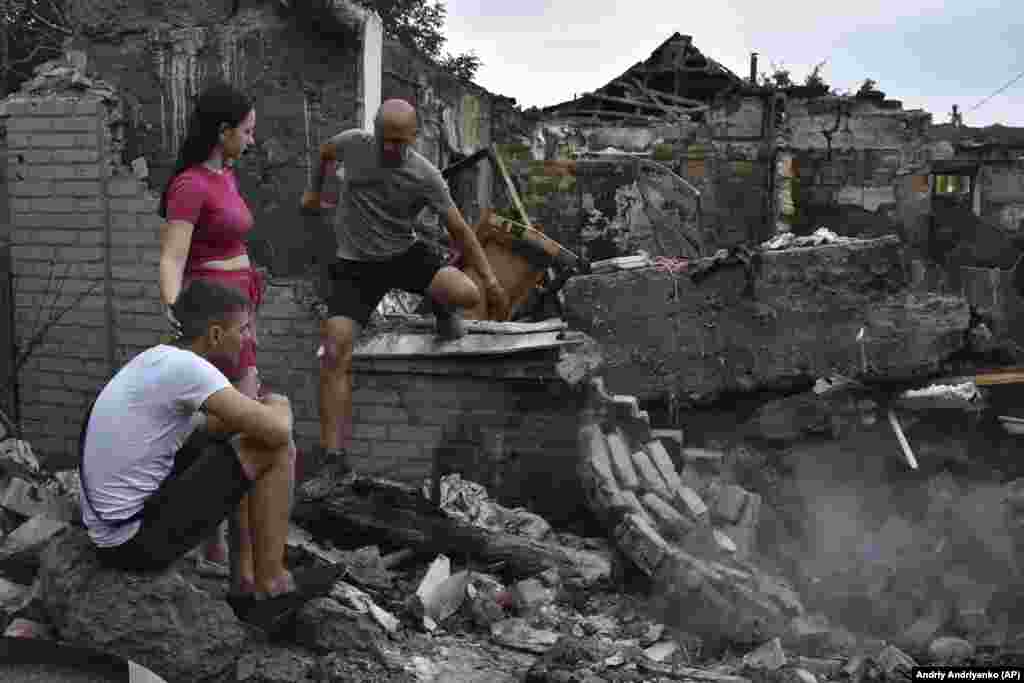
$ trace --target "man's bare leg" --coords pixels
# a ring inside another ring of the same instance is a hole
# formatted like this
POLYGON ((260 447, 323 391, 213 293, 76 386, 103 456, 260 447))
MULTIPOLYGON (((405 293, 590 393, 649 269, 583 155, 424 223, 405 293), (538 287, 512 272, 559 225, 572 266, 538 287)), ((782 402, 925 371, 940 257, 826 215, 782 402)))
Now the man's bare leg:
POLYGON ((248 517, 252 526, 251 531, 256 590, 258 594, 273 595, 294 589, 294 584, 284 562, 290 510, 292 483, 291 450, 290 444, 276 449, 267 449, 257 442, 243 437, 240 442, 239 455, 248 474, 257 473, 249 497, 248 517))
POLYGON ((462 315, 463 310, 476 308, 481 300, 480 292, 473 281, 461 271, 453 267, 445 267, 437 271, 426 293, 434 302, 438 336, 443 340, 454 340, 466 335, 466 328, 462 315))
POLYGON ((348 445, 352 422, 352 347, 359 328, 358 323, 346 317, 336 316, 322 322, 321 331, 325 354, 321 360, 320 381, 320 444, 328 453, 341 451, 348 445))

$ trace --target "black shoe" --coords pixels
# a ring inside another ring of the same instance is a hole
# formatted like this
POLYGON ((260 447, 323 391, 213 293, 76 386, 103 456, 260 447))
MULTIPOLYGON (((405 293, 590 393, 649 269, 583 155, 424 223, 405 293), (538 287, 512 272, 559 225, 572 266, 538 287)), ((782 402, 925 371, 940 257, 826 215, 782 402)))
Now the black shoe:
POLYGON ((308 600, 301 592, 295 591, 277 596, 260 599, 250 595, 229 595, 226 600, 238 619, 242 622, 265 632, 269 636, 277 636, 293 625, 296 615, 308 600))
POLYGON ((313 567, 294 571, 292 575, 298 592, 308 600, 329 595, 335 584, 347 574, 347 566, 340 564, 326 567, 313 567))
POLYGON ((435 313, 437 334, 439 338, 445 341, 453 341, 461 338, 467 334, 467 328, 464 319, 460 313, 452 309, 438 308, 435 313))

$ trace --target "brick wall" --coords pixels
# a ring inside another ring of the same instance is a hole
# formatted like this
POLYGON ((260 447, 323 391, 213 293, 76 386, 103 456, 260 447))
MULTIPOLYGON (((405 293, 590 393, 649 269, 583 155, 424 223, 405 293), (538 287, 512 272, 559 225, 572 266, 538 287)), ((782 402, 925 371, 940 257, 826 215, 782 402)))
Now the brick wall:
MULTIPOLYGON (((422 360, 357 359, 354 364, 354 414, 351 450, 359 471, 419 484, 432 472, 436 456, 442 472, 456 471, 490 487, 493 495, 508 503, 526 505, 554 520, 571 521, 577 516, 580 502, 576 472, 576 434, 581 397, 556 376, 553 358, 524 356, 498 359, 422 360)), ((259 354, 261 375, 268 386, 288 395, 293 405, 297 443, 302 450, 318 444, 318 370, 319 323, 311 305, 313 284, 303 280, 280 280, 269 287, 259 322, 259 354)))
MULTIPOLYGON (((159 219, 155 214, 158 198, 121 160, 117 104, 89 96, 14 97, 4 103, 9 143, 8 170, 14 222, 13 249, 17 337, 24 343, 53 313, 71 307, 48 331, 19 376, 23 428, 39 453, 57 466, 71 466, 84 408, 109 377, 135 354, 157 343, 166 328, 159 304, 157 277, 159 219)), ((457 471, 492 486, 497 496, 511 504, 527 504, 558 519, 570 520, 576 515, 575 438, 577 402, 555 375, 551 359, 520 359, 502 364, 490 360, 454 363, 357 361, 352 451, 361 470, 416 483, 431 473, 436 455, 444 471, 457 471)), ((278 280, 269 286, 259 325, 259 362, 265 382, 293 399, 299 448, 310 449, 318 442, 318 367, 319 323, 312 306, 314 283, 307 279, 278 280)))

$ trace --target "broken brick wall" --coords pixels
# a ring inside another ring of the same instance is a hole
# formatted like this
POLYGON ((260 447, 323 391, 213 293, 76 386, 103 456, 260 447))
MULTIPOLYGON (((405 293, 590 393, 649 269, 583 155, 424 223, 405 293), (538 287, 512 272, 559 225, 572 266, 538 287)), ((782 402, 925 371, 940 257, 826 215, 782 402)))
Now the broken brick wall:
POLYGON ((253 99, 257 115, 256 144, 238 166, 241 188, 256 218, 249 245, 256 261, 278 273, 301 273, 317 262, 317 255, 332 252, 333 235, 321 221, 301 217, 296 208, 303 189, 308 185, 317 146, 329 136, 345 128, 362 127, 367 109, 375 110, 379 100, 363 102, 364 94, 373 99, 372 86, 364 72, 363 53, 373 47, 373 32, 309 23, 305 18, 275 2, 249 2, 232 18, 215 3, 195 12, 184 3, 153 3, 121 2, 123 14, 113 15, 102 7, 82 12, 82 21, 98 29, 78 45, 88 56, 88 67, 116 87, 125 103, 129 125, 125 162, 143 158, 149 167, 148 187, 160 193, 171 173, 197 96, 209 82, 223 80, 238 86, 253 99))
POLYGON ((780 145, 777 184, 779 192, 779 219, 800 234, 806 234, 823 225, 842 235, 873 237, 894 232, 918 244, 925 239, 928 205, 928 165, 935 154, 925 137, 931 116, 919 111, 904 111, 899 102, 846 97, 820 97, 809 99, 793 99, 786 103, 786 120, 780 145))
POLYGON ((993 161, 982 164, 978 177, 981 215, 982 220, 1001 227, 1006 234, 1012 238, 1024 238, 1024 161, 1014 160, 998 162, 993 161))
MULTIPOLYGON (((552 361, 514 355, 509 361, 498 358, 418 359, 355 358, 354 364, 353 421, 350 448, 357 471, 420 485, 433 471, 435 458, 442 473, 457 472, 486 486, 494 497, 509 505, 524 505, 556 522, 574 522, 582 499, 576 474, 576 434, 581 397, 553 374, 552 361)), ((267 299, 261 311, 259 352, 262 378, 272 390, 280 389, 290 397, 295 417, 296 440, 301 450, 310 449, 319 442, 318 401, 319 361, 314 354, 321 341, 309 283, 303 280, 280 281, 268 288, 267 299)))

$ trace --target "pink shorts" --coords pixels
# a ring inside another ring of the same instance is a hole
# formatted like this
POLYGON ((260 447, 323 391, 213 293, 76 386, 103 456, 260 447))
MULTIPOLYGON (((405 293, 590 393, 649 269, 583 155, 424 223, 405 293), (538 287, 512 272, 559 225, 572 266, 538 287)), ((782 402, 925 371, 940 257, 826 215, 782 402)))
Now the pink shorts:
MULTIPOLYGON (((248 297, 251 304, 250 312, 255 327, 255 314, 262 302, 265 283, 262 274, 254 268, 235 270, 222 270, 213 268, 187 267, 184 275, 183 288, 190 282, 199 279, 208 279, 240 290, 248 297)), ((215 366, 232 382, 237 382, 246 376, 251 368, 256 368, 256 341, 254 335, 244 341, 237 364, 228 365, 223 362, 216 362, 215 366)))

